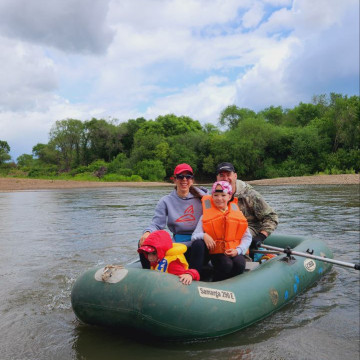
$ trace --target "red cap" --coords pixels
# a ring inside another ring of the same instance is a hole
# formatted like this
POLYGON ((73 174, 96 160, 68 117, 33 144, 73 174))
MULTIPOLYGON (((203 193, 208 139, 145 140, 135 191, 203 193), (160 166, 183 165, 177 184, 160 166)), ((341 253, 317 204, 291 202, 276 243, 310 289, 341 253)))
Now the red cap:
POLYGON ((193 174, 193 170, 190 165, 189 165, 185 163, 181 163, 183 164, 180 164, 175 167, 174 174, 175 175, 179 174, 185 171, 187 171, 191 173, 192 174, 193 174))
POLYGON ((137 250, 139 253, 143 252, 150 253, 156 251, 155 247, 147 245, 144 245, 142 246, 137 250))

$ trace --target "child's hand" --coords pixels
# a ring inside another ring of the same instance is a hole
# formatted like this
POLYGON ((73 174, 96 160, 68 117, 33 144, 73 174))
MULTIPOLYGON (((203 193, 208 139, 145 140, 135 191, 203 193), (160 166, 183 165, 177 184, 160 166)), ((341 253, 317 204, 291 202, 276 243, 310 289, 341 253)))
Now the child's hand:
POLYGON ((225 255, 229 256, 230 257, 234 257, 238 255, 238 253, 236 249, 227 249, 229 250, 225 250, 225 255))
POLYGON ((191 275, 189 274, 181 274, 183 275, 179 275, 179 279, 183 284, 187 285, 191 284, 193 279, 191 275))
POLYGON ((209 251, 210 250, 214 250, 216 245, 215 241, 213 239, 209 234, 205 233, 204 236, 204 241, 209 251))
POLYGON ((144 241, 150 234, 151 233, 147 231, 147 232, 144 233, 141 237, 139 241, 139 247, 140 247, 142 246, 144 241))

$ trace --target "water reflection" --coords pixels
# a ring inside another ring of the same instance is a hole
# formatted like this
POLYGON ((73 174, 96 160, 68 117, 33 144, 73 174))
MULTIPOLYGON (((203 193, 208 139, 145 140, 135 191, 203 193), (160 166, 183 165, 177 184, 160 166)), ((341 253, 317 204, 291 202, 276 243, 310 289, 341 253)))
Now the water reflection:
POLYGON ((121 358, 130 359, 143 359, 144 355, 148 359, 166 359, 170 358, 175 360, 184 358, 197 359, 218 359, 220 355, 225 358, 244 359, 248 359, 251 354, 252 350, 247 341, 241 340, 238 336, 230 335, 226 338, 188 342, 168 342, 154 338, 148 335, 137 332, 131 332, 123 333, 115 330, 103 329, 96 327, 91 327, 82 325, 78 325, 75 331, 74 338, 76 339, 73 345, 77 359, 98 359, 102 356, 110 360, 119 358, 121 353, 121 358), (232 357, 228 357, 231 353, 232 357), (237 357, 233 357, 236 353, 237 357))

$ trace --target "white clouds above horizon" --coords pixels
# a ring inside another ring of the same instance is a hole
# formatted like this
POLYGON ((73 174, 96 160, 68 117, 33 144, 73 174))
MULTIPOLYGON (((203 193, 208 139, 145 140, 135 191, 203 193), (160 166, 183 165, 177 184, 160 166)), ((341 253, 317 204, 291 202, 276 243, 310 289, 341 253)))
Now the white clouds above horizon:
POLYGON ((48 133, 55 121, 70 117, 84 120, 93 117, 112 117, 123 121, 140 116, 150 119, 168 113, 190 116, 202 122, 216 123, 220 112, 229 104, 260 110, 270 105, 289 107, 308 101, 316 94, 336 92, 352 95, 359 93, 359 4, 357 0, 336 1, 286 0, 138 0, 68 0, 60 2, 52 0, 4 0, 0 4, 0 63, 0 140, 8 141, 14 159, 24 152, 31 153, 32 146, 48 140, 48 133))
POLYGON ((106 21, 109 0, 92 0, 90 7, 88 0, 35 0, 30 2, 27 0, 2 0, 0 4, 0 28, 2 33, 14 39, 21 39, 29 42, 41 44, 46 46, 58 48, 67 51, 77 53, 100 53, 104 52, 112 40, 113 32, 107 24, 106 21))

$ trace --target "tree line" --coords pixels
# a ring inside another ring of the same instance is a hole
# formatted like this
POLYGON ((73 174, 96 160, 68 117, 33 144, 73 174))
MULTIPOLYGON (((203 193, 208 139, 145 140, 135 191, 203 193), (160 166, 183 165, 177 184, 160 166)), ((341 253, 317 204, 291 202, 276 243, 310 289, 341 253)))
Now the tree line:
POLYGON ((32 154, 24 154, 18 157, 16 163, 9 163, 10 148, 6 140, 0 140, 0 161, 1 173, 11 176, 25 176, 41 178, 68 178, 87 180, 96 178, 108 181, 161 181, 170 177, 176 164, 186 162, 192 166, 198 180, 212 180, 217 164, 223 161, 232 162, 242 180, 319 174, 358 173, 360 169, 360 152, 359 148, 360 130, 360 97, 332 94, 314 96, 311 103, 301 103, 291 109, 271 106, 259 112, 233 105, 226 107, 219 115, 218 126, 208 123, 203 125, 189 117, 170 114, 158 117, 154 120, 147 120, 141 117, 118 124, 114 121, 94 118, 85 122, 75 119, 57 120, 49 132, 49 140, 47 144, 38 143, 32 149, 32 154))

